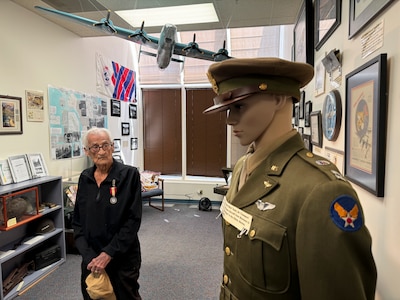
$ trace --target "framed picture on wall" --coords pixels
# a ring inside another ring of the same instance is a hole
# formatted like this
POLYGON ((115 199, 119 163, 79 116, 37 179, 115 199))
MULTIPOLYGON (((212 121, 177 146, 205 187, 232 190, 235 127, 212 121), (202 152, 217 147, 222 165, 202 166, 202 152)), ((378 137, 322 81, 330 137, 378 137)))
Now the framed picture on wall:
POLYGON ((113 141, 114 147, 114 151, 113 151, 114 153, 122 151, 121 150, 121 139, 114 139, 113 141))
POLYGON ((315 43, 315 49, 319 50, 332 34, 339 26, 341 22, 341 0, 315 0, 315 31, 314 35, 315 43))
POLYGON ((363 65, 346 75, 346 114, 345 147, 345 162, 344 175, 350 180, 359 185, 378 197, 384 197, 385 165, 386 141, 387 105, 387 54, 381 54, 363 65))
POLYGON ((130 135, 130 123, 126 122, 122 122, 121 125, 121 135, 125 136, 130 135))
POLYGON ((40 91, 32 91, 26 90, 25 92, 26 110, 27 121, 30 122, 43 122, 44 120, 44 93, 40 91))
POLYGON ((129 118, 132 119, 137 119, 137 105, 133 104, 129 104, 129 118))
POLYGON ((316 146, 321 147, 322 147, 322 128, 321 115, 321 111, 315 111, 310 113, 311 137, 311 143, 316 146))
POLYGON ((16 97, 10 96, 0 95, 0 134, 23 134, 22 123, 22 97, 16 97))
POLYGON ((376 18, 380 12, 393 2, 395 0, 366 0, 362 1, 356 0, 350 0, 349 25, 349 31, 348 38, 350 39, 353 37, 376 18))
POLYGON ((301 91, 299 105, 299 119, 304 119, 304 113, 305 97, 305 91, 301 91))
POLYGON ((314 65, 314 44, 313 40, 314 26, 313 9, 312 0, 304 0, 295 24, 294 29, 293 35, 294 39, 293 46, 293 61, 300 62, 309 63, 310 65, 314 65))
POLYGON ((131 150, 137 150, 138 148, 138 138, 131 138, 131 150))
POLYGON ((304 123, 304 127, 310 127, 310 114, 312 110, 312 103, 311 101, 307 101, 305 104, 305 114, 304 123))
POLYGON ((312 150, 311 135, 305 134, 303 134, 302 137, 304 142, 305 148, 309 150, 309 151, 313 151, 312 150))
POLYGON ((112 116, 120 117, 121 115, 121 101, 116 99, 110 99, 111 115, 112 116))

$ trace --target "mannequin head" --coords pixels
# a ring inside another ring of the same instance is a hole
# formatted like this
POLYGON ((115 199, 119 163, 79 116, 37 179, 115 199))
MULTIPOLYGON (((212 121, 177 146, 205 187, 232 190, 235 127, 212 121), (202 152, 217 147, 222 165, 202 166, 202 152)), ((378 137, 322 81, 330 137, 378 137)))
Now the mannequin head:
POLYGON ((205 110, 205 114, 228 110, 227 124, 232 126, 233 134, 238 137, 242 145, 248 145, 253 142, 256 144, 273 141, 292 129, 291 121, 293 101, 297 102, 300 98, 300 88, 304 87, 312 78, 314 74, 313 66, 303 63, 293 62, 275 58, 234 59, 235 58, 212 64, 209 68, 207 76, 217 95, 214 99, 214 105, 205 110))
POLYGON ((292 109, 292 98, 281 95, 256 93, 247 98, 229 105, 228 110, 227 124, 232 126, 232 132, 239 140, 241 145, 245 146, 254 142, 256 147, 261 143, 268 143, 272 142, 285 133, 292 129, 291 121, 292 109))

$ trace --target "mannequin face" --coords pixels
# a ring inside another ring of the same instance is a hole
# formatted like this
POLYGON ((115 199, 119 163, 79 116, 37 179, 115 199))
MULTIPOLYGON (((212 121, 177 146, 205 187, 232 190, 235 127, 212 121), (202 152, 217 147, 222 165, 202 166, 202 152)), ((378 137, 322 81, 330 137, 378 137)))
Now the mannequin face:
POLYGON ((268 133, 268 129, 274 120, 275 113, 280 107, 279 101, 277 100, 276 96, 267 94, 257 93, 241 101, 236 102, 229 106, 228 111, 227 124, 232 126, 233 133, 239 140, 241 145, 245 146, 251 144, 253 141, 257 143, 264 135, 268 133))

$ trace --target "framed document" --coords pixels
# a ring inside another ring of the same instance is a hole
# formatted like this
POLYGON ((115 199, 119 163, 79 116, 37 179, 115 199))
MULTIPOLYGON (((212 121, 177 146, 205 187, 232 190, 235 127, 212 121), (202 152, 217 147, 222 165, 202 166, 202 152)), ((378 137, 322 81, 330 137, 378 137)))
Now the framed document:
POLYGON ((381 54, 350 73, 346 75, 346 115, 345 148, 345 164, 344 175, 351 181, 367 190, 378 197, 384 197, 385 165, 386 141, 387 105, 387 54, 381 54))
POLYGON ((13 180, 16 183, 32 179, 32 176, 30 170, 29 164, 26 155, 15 155, 17 156, 12 156, 8 158, 8 160, 13 180))
POLYGON ((310 114, 311 135, 311 143, 316 146, 318 147, 322 147, 322 120, 321 111, 315 111, 310 114))
POLYGON ((12 179, 11 169, 10 171, 8 160, 0 160, 0 184, 3 185, 13 183, 13 177, 12 179))
POLYGON ((382 10, 383 10, 389 5, 395 1, 393 0, 366 0, 362 1, 356 0, 350 0, 349 25, 349 31, 348 38, 351 39, 366 26, 374 20, 382 10))
POLYGON ((315 49, 319 50, 322 46, 332 34, 339 26, 341 22, 341 0, 326 0, 328 1, 315 0, 315 32, 314 36, 315 40, 315 49))
POLYGON ((47 176, 48 174, 47 168, 45 162, 41 153, 34 153, 32 154, 27 154, 27 160, 28 160, 31 172, 33 178, 47 176))
POLYGON ((314 45, 313 36, 314 30, 313 5, 311 0, 305 0, 302 5, 294 27, 293 38, 294 36, 293 47, 293 61, 307 63, 314 66, 314 50, 313 43, 314 45))

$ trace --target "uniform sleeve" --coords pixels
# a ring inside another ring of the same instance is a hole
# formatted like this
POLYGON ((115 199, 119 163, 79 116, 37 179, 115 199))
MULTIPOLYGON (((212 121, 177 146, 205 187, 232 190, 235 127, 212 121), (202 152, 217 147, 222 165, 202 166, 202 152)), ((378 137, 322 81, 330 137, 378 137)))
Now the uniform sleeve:
POLYGON ((142 210, 141 184, 140 179, 140 175, 137 169, 132 169, 132 172, 128 172, 128 176, 126 177, 126 181, 122 180, 120 188, 125 188, 129 187, 131 189, 129 194, 131 199, 125 199, 129 204, 127 208, 127 212, 128 216, 118 231, 113 237, 109 244, 102 249, 107 253, 112 257, 113 257, 121 253, 125 253, 131 248, 134 243, 138 243, 138 232, 141 224, 142 210))
POLYGON ((362 208, 355 192, 347 181, 338 180, 328 182, 317 186, 310 192, 300 212, 296 236, 296 247, 299 279, 302 299, 314 300, 319 299, 329 300, 344 299, 374 299, 376 282, 376 268, 371 251, 371 237, 365 223, 362 208))

